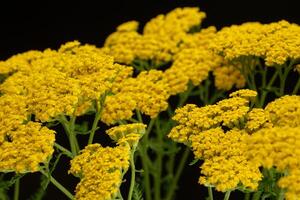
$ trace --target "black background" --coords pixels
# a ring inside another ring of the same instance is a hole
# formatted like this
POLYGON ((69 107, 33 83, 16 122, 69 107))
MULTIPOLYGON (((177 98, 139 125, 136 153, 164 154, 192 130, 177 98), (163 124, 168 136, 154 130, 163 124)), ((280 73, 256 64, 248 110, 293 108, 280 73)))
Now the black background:
MULTIPOLYGON (((57 48, 63 43, 74 40, 78 40, 83 43, 87 43, 94 44, 101 47, 106 37, 115 30, 116 26, 128 20, 137 20, 143 25, 149 20, 159 14, 168 12, 177 7, 190 6, 197 6, 207 13, 207 18, 204 22, 204 27, 214 25, 219 29, 224 26, 235 24, 239 24, 248 21, 258 21, 267 23, 284 19, 295 23, 300 24, 300 12, 297 3, 298 0, 272 1, 242 0, 237 1, 227 0, 195 0, 191 1, 161 0, 118 0, 100 0, 96 1, 64 1, 64 5, 60 2, 53 1, 49 2, 40 1, 35 3, 27 1, 14 2, 10 1, 5 3, 1 0, 0 7, 0 60, 4 60, 14 54, 33 49, 40 50, 47 48, 57 48)), ((177 200, 204 200, 207 192, 197 184, 199 174, 197 165, 185 169, 182 179, 180 180, 179 191, 176 197, 177 200)), ((28 193, 33 192, 35 187, 38 186, 38 174, 26 177, 21 181, 26 185, 21 185, 21 191, 22 199, 28 197, 28 193)), ((75 187, 77 179, 67 176, 65 173, 69 166, 66 165, 53 175, 59 180, 65 183, 70 189, 75 187)), ((50 185, 48 191, 47 199, 66 199, 66 197, 50 185)), ((243 199, 239 194, 234 194, 231 199, 243 199)), ((221 200, 221 196, 216 198, 221 200)), ((68 162, 67 159, 62 162, 68 162)))

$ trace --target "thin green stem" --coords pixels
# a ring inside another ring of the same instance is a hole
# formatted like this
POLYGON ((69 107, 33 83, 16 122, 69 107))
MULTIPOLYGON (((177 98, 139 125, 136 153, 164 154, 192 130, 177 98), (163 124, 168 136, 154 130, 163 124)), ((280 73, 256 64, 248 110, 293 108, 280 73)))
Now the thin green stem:
MULTIPOLYGON (((151 200, 151 194, 150 175, 150 169, 149 171, 150 163, 149 158, 147 153, 148 137, 152 129, 155 122, 155 119, 151 119, 147 128, 146 132, 141 141, 139 144, 139 148, 138 148, 142 163, 143 171, 143 179, 145 192, 145 196, 146 200, 151 200)), ((138 118, 139 122, 143 123, 142 122, 142 119, 140 114, 137 114, 138 118)), ((138 110, 137 113, 139 113, 138 110)))
POLYGON ((59 149, 62 153, 66 155, 70 158, 74 158, 73 157, 72 151, 71 153, 69 150, 55 142, 54 145, 57 149, 59 149))
POLYGON ((300 76, 293 90, 292 94, 296 95, 297 93, 298 95, 298 91, 300 88, 300 76))
POLYGON ((14 185, 14 198, 12 199, 17 200, 19 200, 19 195, 20 191, 19 193, 20 189, 20 179, 17 179, 14 185))
POLYGON ((137 118, 140 123, 143 123, 143 121, 141 113, 139 110, 136 110, 137 118))
POLYGON ((132 197, 135 184, 135 172, 136 172, 134 160, 134 153, 136 149, 136 145, 135 145, 132 150, 130 157, 131 174, 131 179, 129 191, 128 196, 128 200, 132 200, 132 197))
POLYGON ((174 196, 175 190, 176 192, 178 182, 183 170, 189 156, 190 152, 189 148, 187 146, 182 156, 178 166, 177 171, 176 170, 175 176, 168 191, 166 198, 166 200, 171 200, 174 196))
POLYGON ((181 107, 185 103, 193 89, 194 89, 194 87, 191 82, 189 82, 188 87, 188 89, 184 92, 181 94, 180 93, 180 98, 178 103, 177 108, 181 107))
POLYGON ((145 148, 141 148, 142 144, 139 149, 141 151, 139 151, 141 158, 143 170, 143 179, 145 192, 145 196, 146 200, 151 200, 151 191, 150 180, 149 167, 147 159, 148 156, 146 152, 145 148))
POLYGON ((259 200, 262 194, 262 191, 259 191, 255 192, 253 196, 252 195, 252 200, 259 200))
POLYGON ((157 152, 156 165, 156 172, 154 178, 154 196, 155 200, 160 200, 161 198, 161 181, 162 169, 163 153, 163 149, 161 148, 163 145, 163 134, 161 130, 159 122, 160 122, 158 118, 156 121, 155 119, 156 130, 157 138, 160 149, 161 147, 160 151, 157 152))
POLYGON ((212 187, 208 187, 208 190, 209 200, 213 200, 214 199, 213 196, 213 192, 212 187))
POLYGON ((96 131, 99 127, 98 128, 98 124, 101 118, 104 107, 104 105, 107 94, 106 93, 102 95, 101 96, 99 100, 99 101, 94 102, 96 103, 96 112, 95 117, 93 122, 92 127, 90 131, 89 139, 88 140, 88 144, 92 144, 93 142, 94 136, 96 131))
POLYGON ((225 193, 224 200, 229 200, 231 192, 232 191, 228 191, 225 193))
POLYGON ((285 87, 286 81, 286 79, 289 73, 292 69, 294 62, 292 62, 288 65, 284 65, 279 67, 278 70, 279 70, 280 84, 279 96, 283 96, 284 94, 285 87))
POLYGON ((246 194, 245 192, 244 200, 250 200, 251 194, 252 193, 247 192, 246 194))
POLYGON ((280 189, 277 199, 278 200, 284 200, 285 198, 285 190, 284 189, 280 189))
POLYGON ((75 199, 73 195, 63 186, 55 179, 49 174, 44 171, 40 169, 40 172, 45 176, 48 178, 49 178, 50 182, 55 186, 62 192, 70 199, 73 200, 75 199))
POLYGON ((74 157, 78 154, 79 150, 79 147, 77 139, 75 133, 74 128, 75 130, 75 123, 76 117, 71 117, 70 121, 67 120, 65 116, 61 116, 60 121, 64 128, 69 139, 70 147, 71 147, 71 151, 74 157))
MULTIPOLYGON (((263 107, 263 106, 265 102, 265 98, 266 100, 267 94, 268 94, 270 89, 274 83, 274 82, 278 76, 279 74, 279 70, 276 70, 268 83, 265 87, 263 85, 262 89, 262 93, 259 103, 258 107, 263 107)), ((267 74, 263 75, 263 79, 266 79, 266 75, 267 74)), ((263 80, 263 84, 264 82, 265 81, 267 80, 263 80)))

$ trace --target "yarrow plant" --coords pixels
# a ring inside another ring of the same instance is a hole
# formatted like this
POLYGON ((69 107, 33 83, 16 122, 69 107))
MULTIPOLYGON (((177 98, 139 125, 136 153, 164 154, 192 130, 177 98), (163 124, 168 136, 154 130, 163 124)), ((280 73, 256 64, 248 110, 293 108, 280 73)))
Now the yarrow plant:
POLYGON ((209 190, 199 198, 216 199, 216 194, 224 193, 224 200, 237 191, 244 193, 246 199, 296 200, 300 198, 300 54, 300 26, 283 20, 267 24, 252 22, 225 27, 218 31, 214 26, 204 28, 201 23, 207 15, 198 8, 184 7, 156 16, 140 28, 137 21, 126 22, 117 27, 115 32, 109 35, 102 47, 72 41, 62 45, 58 50, 30 51, 15 55, 0 63, 0 198, 4 200, 21 199, 22 178, 38 172, 41 176, 40 186, 30 198, 37 200, 47 196, 47 187, 51 183, 69 199, 88 200, 170 200, 175 199, 179 181, 184 168, 199 164, 198 183, 209 190), (68 167, 67 175, 77 177, 77 188, 71 188, 53 176, 60 164, 68 167), (68 163, 59 162, 62 156, 68 159, 68 163), (67 138, 67 142, 60 139, 67 138))

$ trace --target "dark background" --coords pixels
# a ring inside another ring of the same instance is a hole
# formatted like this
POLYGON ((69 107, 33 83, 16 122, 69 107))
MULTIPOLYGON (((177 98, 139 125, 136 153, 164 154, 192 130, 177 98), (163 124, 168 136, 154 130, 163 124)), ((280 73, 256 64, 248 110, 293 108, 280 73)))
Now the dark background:
MULTIPOLYGON (((191 1, 161 0, 118 0, 98 0, 97 2, 87 1, 64 1, 64 5, 60 2, 52 1, 48 3, 41 1, 34 3, 28 1, 20 2, 0 3, 0 60, 4 60, 14 54, 33 49, 38 50, 42 50, 46 48, 57 48, 63 43, 74 40, 78 40, 83 43, 88 43, 101 46, 108 35, 114 31, 117 25, 129 20, 137 20, 143 25, 149 20, 159 14, 168 12, 177 7, 190 6, 197 6, 207 13, 207 18, 204 22, 204 27, 214 25, 219 29, 224 26, 235 24, 239 24, 248 21, 259 21, 265 23, 276 21, 283 19, 300 24, 300 12, 297 3, 298 0, 272 1, 242 0, 237 1, 227 0, 195 0, 191 1)), ((187 200, 205 199, 206 191, 197 184, 199 173, 198 164, 185 169, 182 179, 180 180, 179 191, 176 197, 177 200, 187 200)), ((26 177, 21 181, 26 185, 21 185, 21 199, 26 199, 29 193, 33 192, 38 185, 39 174, 34 174, 26 177)), ((65 174, 69 166, 65 164, 65 167, 59 168, 54 175, 58 180, 66 184, 71 190, 75 187, 77 179, 71 177, 65 174)), ((46 199, 62 200, 67 198, 50 184, 46 199)), ((230 199, 243 199, 239 194, 234 194, 230 199)), ((61 163, 68 163, 68 159, 64 159, 61 163)))

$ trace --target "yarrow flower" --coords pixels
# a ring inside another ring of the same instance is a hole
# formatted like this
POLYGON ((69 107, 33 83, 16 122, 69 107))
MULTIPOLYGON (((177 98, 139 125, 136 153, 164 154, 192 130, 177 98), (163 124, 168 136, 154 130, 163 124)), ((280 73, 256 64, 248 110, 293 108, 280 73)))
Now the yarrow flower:
POLYGON ((178 122, 178 125, 173 128, 170 133, 169 137, 178 142, 188 143, 189 137, 193 134, 213 128, 220 126, 224 126, 229 128, 238 127, 238 128, 243 127, 244 122, 247 114, 250 109, 249 107, 250 97, 255 97, 256 93, 255 91, 247 90, 241 90, 230 94, 231 98, 222 100, 218 102, 214 105, 208 105, 200 108, 195 105, 187 105, 182 108, 177 109, 175 112, 176 113, 173 119, 178 122))
POLYGON ((230 27, 226 27, 219 31, 211 46, 214 51, 224 56, 226 59, 230 60, 246 56, 256 56, 264 59, 267 66, 280 65, 284 64, 288 60, 295 60, 299 58, 300 52, 300 40, 298 36, 300 33, 300 25, 290 23, 283 20, 282 21, 266 24, 261 24, 257 22, 248 22, 241 25, 234 25, 230 27))
POLYGON ((7 172, 14 171, 18 173, 37 172, 40 168, 40 164, 46 163, 51 156, 54 150, 53 147, 55 139, 54 131, 49 129, 45 127, 42 127, 40 123, 33 122, 29 122, 26 124, 20 124, 14 129, 5 132, 1 131, 0 152, 0 171, 7 172))
POLYGON ((109 129, 105 132, 110 136, 110 138, 117 142, 117 144, 121 145, 126 143, 132 146, 136 145, 145 132, 145 127, 147 126, 141 123, 133 123, 135 124, 121 125, 109 129))
POLYGON ((170 95, 168 91, 169 91, 169 86, 163 80, 163 72, 156 70, 152 70, 148 71, 142 72, 135 78, 129 78, 125 80, 117 87, 113 89, 113 95, 108 97, 107 101, 104 108, 102 120, 103 121, 108 124, 116 123, 119 120, 127 120, 131 118, 133 114, 133 110, 138 110, 152 118, 156 117, 160 112, 166 110, 168 105, 167 101, 170 95))
POLYGON ((76 187, 76 194, 75 198, 79 200, 94 200, 92 199, 107 200, 114 199, 119 191, 119 188, 122 182, 122 177, 123 172, 127 171, 129 165, 130 147, 127 145, 118 146, 113 148, 111 147, 103 147, 99 144, 92 144, 85 147, 85 149, 81 151, 80 155, 76 156, 71 162, 71 167, 69 172, 77 176, 81 179, 79 183, 76 187))
POLYGON ((300 125, 300 96, 294 95, 285 95, 268 104, 265 109, 265 110, 269 115, 273 124, 276 126, 282 126, 299 127, 300 125))

